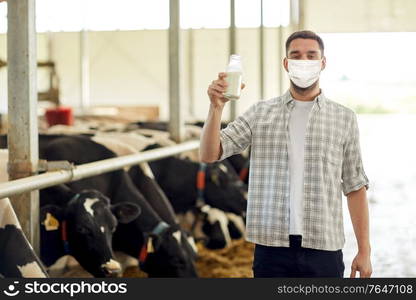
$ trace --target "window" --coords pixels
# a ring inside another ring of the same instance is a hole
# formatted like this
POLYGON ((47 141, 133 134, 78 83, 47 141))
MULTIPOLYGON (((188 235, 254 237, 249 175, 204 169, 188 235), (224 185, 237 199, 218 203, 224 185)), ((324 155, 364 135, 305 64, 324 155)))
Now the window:
POLYGON ((229 27, 230 21, 230 0, 181 0, 180 2, 181 10, 180 15, 182 28, 225 28, 229 27))
POLYGON ((416 53, 416 32, 390 32, 388 33, 341 33, 321 34, 325 44, 325 54, 327 58, 327 68, 322 73, 322 85, 326 94, 335 100, 353 107, 359 112, 416 112, 416 70, 414 61, 407 56, 398 54, 398 49, 405 48, 406 53, 416 53))
MULTIPOLYGON (((36 26, 38 32, 55 31, 79 31, 84 28, 90 30, 99 31, 151 29, 167 29, 169 25, 169 0, 85 0, 36 0, 36 26)), ((230 0, 181 0, 181 28, 228 28, 230 24, 230 0)), ((264 6, 264 23, 266 27, 286 26, 289 22, 290 0, 263 0, 264 6)), ((260 6, 261 0, 235 0, 236 12, 236 27, 260 27, 260 6)), ((0 33, 5 33, 7 29, 7 4, 3 3, 0 6, 0 33)))

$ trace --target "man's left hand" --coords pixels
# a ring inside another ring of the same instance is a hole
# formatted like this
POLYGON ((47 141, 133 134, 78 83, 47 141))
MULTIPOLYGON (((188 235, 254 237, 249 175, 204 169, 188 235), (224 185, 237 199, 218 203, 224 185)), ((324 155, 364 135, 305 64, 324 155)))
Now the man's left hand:
POLYGON ((367 278, 371 277, 372 272, 372 268, 371 263, 370 254, 359 252, 358 252, 353 261, 351 267, 351 273, 350 278, 355 278, 356 276, 356 271, 360 272, 360 278, 367 278))

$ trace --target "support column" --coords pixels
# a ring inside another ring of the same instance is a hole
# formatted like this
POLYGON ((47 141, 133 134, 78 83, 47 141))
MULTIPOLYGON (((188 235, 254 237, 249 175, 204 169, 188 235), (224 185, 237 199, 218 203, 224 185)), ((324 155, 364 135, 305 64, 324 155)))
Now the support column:
MULTIPOLYGON (((235 14, 235 0, 230 0, 230 18, 229 39, 229 54, 236 54, 236 35, 235 14)), ((237 101, 229 101, 230 107, 230 114, 229 121, 233 121, 237 116, 237 101)))
POLYGON ((282 64, 283 64, 283 60, 286 55, 284 46, 285 47, 283 39, 283 26, 280 24, 277 29, 277 34, 278 62, 278 95, 282 95, 284 91, 283 89, 284 81, 285 71, 282 64))
POLYGON ((194 40, 194 29, 190 28, 189 27, 188 43, 189 41, 188 52, 188 83, 189 105, 189 115, 191 118, 195 118, 195 113, 196 115, 195 108, 194 85, 194 70, 195 72, 194 63, 194 49, 195 45, 194 40))
POLYGON ((81 106, 82 110, 87 110, 90 106, 90 73, 89 54, 88 31, 84 28, 80 33, 80 82, 81 102, 81 106))
POLYGON ((169 38, 169 118, 169 131, 172 139, 177 142, 183 141, 184 135, 184 121, 182 109, 180 82, 181 68, 181 49, 180 26, 180 0, 170 0, 170 15, 169 38))
MULTIPOLYGON (((38 135, 37 112, 37 68, 35 14, 35 0, 14 0, 8 2, 8 30, 7 37, 8 59, 8 107, 9 123, 8 138, 9 160, 8 171, 11 180, 29 176, 36 173, 38 161, 38 135)), ((25 234, 37 253, 39 254, 39 206, 38 191, 34 191, 11 197, 12 204, 25 234)))
POLYGON ((263 15, 264 11, 263 0, 261 0, 260 17, 261 25, 260 23, 259 34, 259 57, 260 63, 259 61, 260 89, 260 99, 264 99, 265 97, 264 74, 264 23, 264 19, 263 15))

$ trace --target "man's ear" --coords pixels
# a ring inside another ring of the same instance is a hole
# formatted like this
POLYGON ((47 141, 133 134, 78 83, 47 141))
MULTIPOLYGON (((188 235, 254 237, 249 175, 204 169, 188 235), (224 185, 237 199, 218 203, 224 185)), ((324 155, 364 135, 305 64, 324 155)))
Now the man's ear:
POLYGON ((289 72, 288 67, 288 60, 286 56, 283 60, 283 66, 286 71, 289 72))
POLYGON ((115 204, 111 206, 111 211, 112 211, 114 215, 120 223, 125 224, 129 223, 137 218, 141 213, 141 208, 137 204, 130 202, 124 202, 116 204, 115 204))
POLYGON ((326 56, 323 56, 322 61, 322 67, 321 71, 325 69, 326 67, 326 56))

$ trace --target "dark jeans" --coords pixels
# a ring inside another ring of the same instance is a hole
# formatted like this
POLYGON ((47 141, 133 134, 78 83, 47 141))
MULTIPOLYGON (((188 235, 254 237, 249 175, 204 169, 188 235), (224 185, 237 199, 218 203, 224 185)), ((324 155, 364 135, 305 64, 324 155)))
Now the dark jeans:
POLYGON ((334 251, 320 250, 301 247, 301 235, 289 235, 290 247, 272 247, 256 244, 255 246, 253 268, 254 277, 331 277, 343 277, 344 269, 343 254, 341 249, 334 251))

